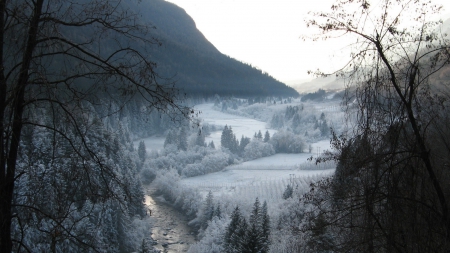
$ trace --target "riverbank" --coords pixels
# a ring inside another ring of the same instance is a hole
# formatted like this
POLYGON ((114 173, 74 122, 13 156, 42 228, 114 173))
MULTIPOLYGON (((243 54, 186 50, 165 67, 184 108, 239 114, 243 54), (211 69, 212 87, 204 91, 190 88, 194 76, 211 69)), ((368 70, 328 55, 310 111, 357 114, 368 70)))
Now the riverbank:
POLYGON ((189 220, 185 215, 176 209, 170 204, 165 201, 162 197, 157 195, 155 189, 150 186, 146 189, 145 204, 149 207, 153 221, 152 236, 153 240, 157 243, 154 247, 164 253, 172 253, 187 252, 191 244, 195 243, 195 238, 194 234, 188 225, 189 220))

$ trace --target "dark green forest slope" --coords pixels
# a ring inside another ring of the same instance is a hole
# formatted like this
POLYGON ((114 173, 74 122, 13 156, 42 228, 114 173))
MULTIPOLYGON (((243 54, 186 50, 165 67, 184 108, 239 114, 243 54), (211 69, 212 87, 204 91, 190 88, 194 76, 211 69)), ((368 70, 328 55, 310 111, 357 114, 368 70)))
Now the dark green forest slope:
POLYGON ((259 70, 220 53, 203 35, 196 27, 195 23, 185 11, 176 5, 160 0, 146 0, 131 8, 139 8, 143 20, 152 24, 156 28, 152 32, 153 36, 160 41, 162 45, 153 47, 149 59, 157 63, 157 72, 163 77, 170 78, 178 88, 189 95, 212 95, 216 94, 223 95, 266 96, 297 96, 298 94, 294 89, 278 81, 259 70))

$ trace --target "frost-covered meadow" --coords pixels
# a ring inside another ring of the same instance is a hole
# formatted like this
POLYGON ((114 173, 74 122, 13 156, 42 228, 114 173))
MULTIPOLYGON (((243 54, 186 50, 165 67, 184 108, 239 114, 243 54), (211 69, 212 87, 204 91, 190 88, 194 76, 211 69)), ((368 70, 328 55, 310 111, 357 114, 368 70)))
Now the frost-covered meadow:
MULTIPOLYGON (((210 103, 203 104, 197 105, 193 108, 201 113, 199 115, 202 124, 206 123, 222 127, 226 125, 231 126, 237 138, 239 138, 243 135, 244 136, 252 137, 254 133, 259 131, 264 132, 268 130, 271 135, 277 131, 269 128, 266 122, 261 121, 246 117, 222 112, 214 108, 214 104, 210 103)), ((212 133, 205 138, 207 142, 214 141, 216 147, 220 147, 221 131, 217 131, 212 133)))

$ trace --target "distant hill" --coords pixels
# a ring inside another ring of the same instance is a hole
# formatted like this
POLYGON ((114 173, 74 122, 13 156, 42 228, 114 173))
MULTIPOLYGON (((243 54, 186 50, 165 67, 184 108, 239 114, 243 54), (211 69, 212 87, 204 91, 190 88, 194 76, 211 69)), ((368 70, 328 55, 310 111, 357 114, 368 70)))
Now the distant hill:
POLYGON ((343 90, 344 88, 344 80, 340 79, 337 79, 335 76, 331 75, 332 76, 324 77, 319 77, 308 82, 300 83, 301 84, 292 85, 293 88, 300 93, 307 93, 314 92, 320 89, 322 89, 326 91, 336 91, 343 90))
POLYGON ((165 77, 171 77, 177 87, 189 95, 212 95, 216 94, 223 95, 250 96, 298 96, 297 92, 292 88, 282 83, 254 68, 222 54, 211 44, 197 28, 192 18, 181 8, 171 3, 160 0, 145 0, 136 6, 142 14, 142 18, 157 28, 152 32, 154 37, 163 42, 161 47, 154 46, 150 56, 152 61, 157 63, 157 73, 165 77))
MULTIPOLYGON (((343 79, 338 79, 333 75, 324 78, 323 77, 319 77, 307 82, 303 82, 289 83, 297 92, 302 93, 310 93, 318 91, 320 89, 327 91, 336 91, 343 90, 345 86, 343 79)), ((430 79, 434 87, 439 88, 439 90, 444 91, 444 90, 449 91, 448 84, 450 80, 450 65, 447 65, 432 75, 430 79)), ((442 34, 447 34, 447 39, 450 39, 450 19, 446 19, 443 23, 439 28, 438 32, 442 34)))

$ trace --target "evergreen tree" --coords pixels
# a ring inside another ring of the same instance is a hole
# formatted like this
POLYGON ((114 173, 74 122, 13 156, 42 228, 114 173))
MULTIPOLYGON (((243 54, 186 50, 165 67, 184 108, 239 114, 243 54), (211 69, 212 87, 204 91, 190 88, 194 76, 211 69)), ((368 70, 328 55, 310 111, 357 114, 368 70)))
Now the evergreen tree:
POLYGON ((246 242, 246 236, 247 224, 245 220, 241 214, 238 206, 236 206, 231 215, 231 220, 229 225, 227 226, 224 237, 224 249, 226 253, 241 253, 243 249, 246 242))
POLYGON ((177 137, 177 146, 179 150, 183 150, 186 151, 188 146, 187 141, 187 133, 185 128, 183 127, 182 127, 177 137))
POLYGON ((231 142, 231 146, 230 151, 235 154, 237 154, 239 151, 239 142, 234 134, 233 135, 231 142))
POLYGON ((228 147, 230 142, 231 136, 231 134, 230 130, 227 125, 226 125, 223 130, 221 136, 221 146, 224 147, 228 147))
POLYGON ((256 198, 253 207, 252 212, 249 219, 250 225, 253 224, 257 224, 259 222, 260 206, 259 198, 256 198))
POLYGON ((332 252, 334 245, 333 238, 328 230, 327 221, 323 213, 319 213, 311 222, 312 222, 310 230, 312 232, 310 240, 307 241, 307 244, 310 249, 316 252, 332 252))
POLYGON ((261 219, 260 215, 261 211, 260 203, 258 198, 256 198, 250 217, 249 222, 249 227, 247 233, 246 243, 244 252, 251 252, 258 253, 262 249, 262 245, 260 244, 262 233, 260 223, 261 219))
POLYGON ((260 140, 264 139, 263 138, 261 131, 262 130, 259 130, 257 135, 257 139, 260 140))
POLYGON ((222 214, 221 207, 220 203, 218 203, 215 210, 214 209, 214 213, 213 216, 219 218, 217 219, 222 219, 222 214))
POLYGON ((274 114, 272 117, 270 124, 272 128, 281 128, 285 125, 284 124, 285 117, 284 117, 280 114, 274 114))
POLYGON ((231 127, 225 126, 222 132, 221 139, 221 143, 222 147, 227 148, 231 151, 229 152, 235 153, 235 155, 238 151, 238 148, 239 144, 237 140, 235 135, 234 135, 231 127))
POLYGON ((291 198, 293 194, 293 189, 292 185, 288 184, 284 192, 283 193, 282 198, 285 199, 291 198))
POLYGON ((235 234, 234 233, 232 239, 235 243, 235 245, 233 253, 240 253, 245 251, 245 245, 249 244, 248 243, 248 238, 247 234, 248 228, 248 224, 245 218, 243 216, 240 223, 240 224, 235 234))
POLYGON ((292 127, 293 129, 297 128, 300 124, 301 122, 301 118, 299 114, 297 113, 296 113, 293 118, 292 121, 292 127))
POLYGON ((245 244, 243 246, 243 250, 240 252, 245 253, 260 253, 262 248, 260 244, 260 231, 258 225, 255 223, 250 222, 248 228, 247 233, 245 238, 246 238, 245 244))
POLYGON ((144 162, 146 158, 146 149, 144 141, 141 141, 139 144, 138 151, 138 155, 141 161, 144 162))
POLYGON ((206 198, 202 212, 202 216, 200 221, 201 223, 201 227, 205 227, 207 226, 207 222, 213 219, 215 209, 214 208, 214 202, 213 195, 211 191, 209 191, 207 196, 206 197, 206 198))
POLYGON ((222 107, 221 111, 224 112, 222 111, 227 111, 228 107, 226 102, 224 100, 222 103, 222 107))
POLYGON ((246 137, 245 138, 242 134, 241 140, 239 146, 239 153, 241 154, 243 153, 245 148, 250 142, 250 138, 246 137))
POLYGON ((248 229, 245 238, 244 248, 243 248, 242 252, 255 253, 267 253, 269 249, 270 241, 269 242, 270 228, 270 219, 267 213, 267 204, 265 201, 262 207, 261 206, 258 198, 256 198, 251 215, 250 216, 248 229))
POLYGON ((209 147, 213 149, 215 149, 215 145, 213 141, 212 141, 208 144, 208 148, 209 147))
POLYGON ((270 239, 269 241, 270 231, 270 218, 268 214, 268 210, 267 203, 268 202, 264 201, 261 211, 261 220, 260 222, 261 228, 260 245, 262 245, 261 253, 265 253, 269 251, 270 239))
POLYGON ((266 130, 264 138, 264 142, 269 142, 270 140, 270 135, 268 131, 269 130, 266 130))
POLYGON ((177 139, 176 133, 172 130, 169 130, 168 134, 167 135, 164 143, 164 147, 168 146, 166 145, 177 144, 176 138, 177 139))
POLYGON ((321 134, 321 136, 328 136, 329 132, 329 128, 326 120, 324 119, 321 123, 319 127, 321 134))

